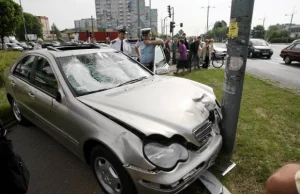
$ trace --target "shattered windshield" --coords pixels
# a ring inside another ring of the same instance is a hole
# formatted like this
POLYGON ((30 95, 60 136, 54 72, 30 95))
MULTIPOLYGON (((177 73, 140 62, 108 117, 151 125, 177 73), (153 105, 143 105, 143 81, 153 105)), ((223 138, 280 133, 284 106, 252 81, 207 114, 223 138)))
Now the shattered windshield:
POLYGON ((80 55, 75 55, 64 57, 59 57, 58 59, 65 75, 72 88, 75 92, 77 96, 81 96, 99 91, 110 89, 117 87, 120 85, 130 81, 144 77, 148 77, 152 75, 140 66, 132 59, 120 53, 116 52, 99 52, 95 53, 92 53, 80 55))

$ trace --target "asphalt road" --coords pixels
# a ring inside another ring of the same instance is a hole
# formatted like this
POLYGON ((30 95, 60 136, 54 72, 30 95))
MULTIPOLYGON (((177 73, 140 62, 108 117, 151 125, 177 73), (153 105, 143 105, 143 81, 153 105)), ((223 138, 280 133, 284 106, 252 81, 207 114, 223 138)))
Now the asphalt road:
MULTIPOLYGON (((274 53, 271 59, 262 58, 260 59, 256 58, 250 59, 248 59, 246 70, 246 71, 250 73, 258 76, 264 79, 268 79, 276 81, 281 83, 282 84, 294 87, 298 89, 300 89, 300 80, 298 77, 300 74, 300 63, 294 62, 290 65, 286 65, 283 60, 279 55, 282 49, 286 47, 287 45, 274 44, 272 47, 274 53)), ((216 43, 217 46, 225 48, 225 44, 220 44, 216 43)))

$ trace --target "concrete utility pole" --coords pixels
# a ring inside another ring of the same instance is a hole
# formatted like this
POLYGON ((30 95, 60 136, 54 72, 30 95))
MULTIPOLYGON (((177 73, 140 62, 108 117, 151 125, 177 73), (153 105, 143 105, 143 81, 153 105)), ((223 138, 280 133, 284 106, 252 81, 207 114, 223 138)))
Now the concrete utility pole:
POLYGON ((21 0, 19 0, 20 5, 22 10, 22 15, 24 28, 25 36, 25 40, 28 41, 28 39, 26 35, 27 35, 27 31, 26 27, 24 14, 22 5, 21 0))
POLYGON ((149 12, 150 19, 149 17, 150 24, 150 28, 152 28, 152 20, 151 16, 152 18, 151 13, 151 0, 149 0, 149 8, 150 14, 149 12))
POLYGON ((209 0, 208 1, 208 6, 206 7, 201 7, 203 8, 207 8, 207 26, 206 30, 207 28, 206 34, 209 30, 209 23, 208 25, 209 21, 209 17, 210 11, 211 8, 215 8, 216 7, 211 7, 209 1, 209 0))
MULTIPOLYGON (((172 51, 173 51, 172 54, 173 52, 172 57, 172 64, 176 64, 176 46, 178 46, 174 44, 174 28, 172 31, 171 37, 172 35, 172 48, 173 46, 172 51)), ((174 7, 170 8, 172 9, 172 22, 174 22, 174 13, 175 15, 174 7)), ((170 27, 171 29, 171 26, 170 27)))
POLYGON ((228 56, 225 71, 225 81, 223 91, 222 108, 223 118, 221 126, 221 132, 223 139, 223 144, 220 159, 216 166, 223 172, 223 176, 236 165, 231 160, 233 152, 237 130, 238 121, 244 81, 247 59, 248 48, 254 7, 254 0, 232 0, 232 5, 229 29, 228 52, 227 50, 228 56))
MULTIPOLYGON (((292 14, 288 15, 287 13, 285 16, 291 16, 290 25, 290 29, 289 29, 291 32, 291 29, 293 18, 296 13, 295 10, 295 6, 294 6, 292 14)), ((287 38, 287 42, 285 43, 288 43, 288 40, 290 35, 288 34, 287 38)))
POLYGON ((137 0, 137 4, 138 18, 138 38, 139 40, 141 38, 140 33, 141 33, 140 30, 141 32, 140 25, 140 0, 137 0))

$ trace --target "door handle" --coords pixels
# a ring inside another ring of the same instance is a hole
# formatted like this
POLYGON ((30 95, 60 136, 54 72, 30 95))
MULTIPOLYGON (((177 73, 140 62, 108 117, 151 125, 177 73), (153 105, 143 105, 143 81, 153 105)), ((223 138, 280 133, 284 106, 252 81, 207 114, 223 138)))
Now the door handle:
POLYGON ((14 86, 15 86, 15 81, 11 80, 11 85, 14 86))
POLYGON ((32 98, 33 98, 34 100, 35 96, 31 91, 27 93, 29 94, 28 95, 32 98))

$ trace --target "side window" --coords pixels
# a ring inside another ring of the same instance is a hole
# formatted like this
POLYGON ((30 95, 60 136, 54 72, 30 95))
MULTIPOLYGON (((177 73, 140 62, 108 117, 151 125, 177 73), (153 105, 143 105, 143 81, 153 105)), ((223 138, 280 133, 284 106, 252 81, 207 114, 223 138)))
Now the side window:
POLYGON ((27 56, 23 59, 22 59, 16 67, 13 73, 15 75, 26 80, 26 81, 30 81, 31 73, 32 73, 32 69, 34 64, 35 56, 27 56))
POLYGON ((161 48, 161 46, 156 46, 155 49, 155 59, 154 64, 161 63, 159 62, 165 61, 165 57, 163 52, 161 48))
POLYGON ((293 50, 300 51, 300 44, 296 44, 294 48, 293 49, 293 50))
POLYGON ((34 85, 41 89, 42 90, 50 94, 55 96, 58 88, 57 81, 52 68, 51 67, 49 63, 45 58, 41 57, 37 57, 36 68, 34 78, 34 85))

